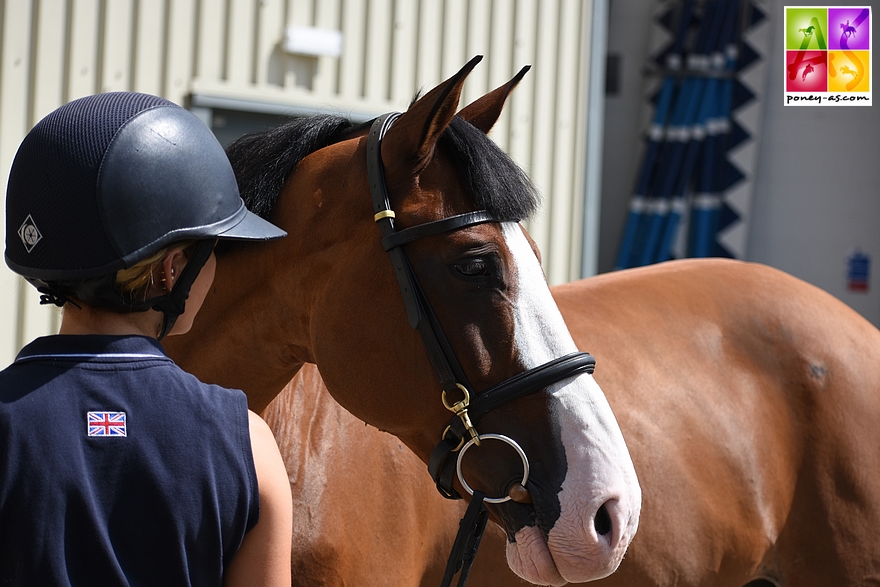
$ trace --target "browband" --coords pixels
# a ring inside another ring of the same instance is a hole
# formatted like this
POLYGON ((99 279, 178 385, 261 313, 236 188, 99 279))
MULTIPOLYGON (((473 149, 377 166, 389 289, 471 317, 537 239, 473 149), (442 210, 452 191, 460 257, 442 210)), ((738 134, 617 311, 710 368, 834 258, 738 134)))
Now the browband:
POLYGON ((382 244, 386 252, 394 248, 425 237, 453 231, 488 222, 501 222, 505 221, 492 216, 487 210, 479 210, 429 222, 389 234, 382 239, 382 244))

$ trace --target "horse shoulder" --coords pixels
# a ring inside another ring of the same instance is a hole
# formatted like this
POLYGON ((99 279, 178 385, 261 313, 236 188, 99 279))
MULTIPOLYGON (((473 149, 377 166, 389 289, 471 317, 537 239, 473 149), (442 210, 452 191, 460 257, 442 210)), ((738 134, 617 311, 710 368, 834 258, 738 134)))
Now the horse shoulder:
MULTIPOLYGON (((334 585, 438 585, 466 503, 443 500, 432 483, 423 463, 399 440, 356 419, 330 396, 315 365, 308 363, 261 414, 275 434, 287 468, 293 494, 294 516, 292 563, 295 584, 334 585)), ((505 585, 498 579, 515 579, 504 559, 504 534, 499 530, 488 532, 473 569, 471 582, 475 587, 505 585)))

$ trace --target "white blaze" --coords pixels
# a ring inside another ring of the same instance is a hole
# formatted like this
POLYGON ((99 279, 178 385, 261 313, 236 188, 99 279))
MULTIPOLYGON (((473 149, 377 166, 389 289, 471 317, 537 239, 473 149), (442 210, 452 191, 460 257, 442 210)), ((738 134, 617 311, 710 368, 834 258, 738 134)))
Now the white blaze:
MULTIPOLYGON (((583 582, 607 576, 617 568, 637 528, 641 501, 641 494, 633 465, 617 422, 602 391, 590 375, 583 375, 548 387, 551 396, 551 414, 565 450, 567 473, 559 496, 561 512, 546 542, 538 527, 526 527, 516 533, 516 542, 508 544, 507 555, 512 570, 532 583, 558 585, 568 582, 583 582), (594 515, 604 503, 612 522, 612 531, 604 536, 594 530, 594 515)), ((518 223, 503 223, 503 233, 515 264, 517 274, 518 296, 514 309, 515 343, 525 367, 532 368, 578 350, 551 295, 538 261, 518 223)))

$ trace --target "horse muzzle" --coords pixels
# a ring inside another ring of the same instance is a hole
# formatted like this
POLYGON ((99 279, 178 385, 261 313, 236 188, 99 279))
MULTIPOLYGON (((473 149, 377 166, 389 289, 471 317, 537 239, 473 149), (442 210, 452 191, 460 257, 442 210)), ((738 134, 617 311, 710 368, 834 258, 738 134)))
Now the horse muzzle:
POLYGON ((616 570, 637 530, 641 507, 641 491, 633 464, 622 435, 604 395, 591 377, 585 377, 559 386, 552 394, 554 403, 555 423, 565 456, 566 472, 558 491, 553 495, 543 496, 534 491, 536 518, 535 525, 521 527, 514 533, 514 542, 507 545, 508 561, 515 572, 527 580, 541 584, 558 584, 560 580, 577 583, 599 579, 607 576, 616 570), (558 517, 553 510, 547 517, 548 508, 558 506, 558 517))

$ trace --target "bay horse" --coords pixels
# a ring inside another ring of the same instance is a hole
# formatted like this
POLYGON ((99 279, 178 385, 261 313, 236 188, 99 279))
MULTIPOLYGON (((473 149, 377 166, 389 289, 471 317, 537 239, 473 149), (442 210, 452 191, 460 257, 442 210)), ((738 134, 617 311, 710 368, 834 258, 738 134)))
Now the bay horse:
MULTIPOLYGON (((512 571, 533 583, 554 584, 593 580, 609 575, 618 567, 638 525, 641 491, 624 439, 605 397, 591 375, 592 358, 578 350, 552 298, 532 243, 519 223, 537 209, 538 197, 525 175, 486 135, 520 76, 457 113, 462 84, 480 58, 473 59, 456 74, 420 98, 396 119, 383 117, 380 127, 359 127, 337 117, 318 117, 239 141, 228 150, 250 209, 271 218, 291 235, 279 243, 217 252, 221 260, 211 294, 188 338, 200 341, 197 347, 168 344, 179 364, 200 377, 246 391, 252 409, 262 410, 305 363, 316 364, 330 394, 357 418, 397 437, 423 462, 435 462, 435 482, 449 496, 485 495, 489 516, 507 535, 506 556, 512 571)), ((364 483, 380 472, 366 470, 364 483)))
MULTIPOLYGON (((880 582, 880 470, 880 332, 844 304, 813 286, 765 266, 726 260, 687 260, 613 273, 554 287, 551 292, 575 345, 599 357, 595 377, 619 422, 643 492, 638 530, 617 570, 597 585, 756 587, 874 585, 880 582)), ((296 580, 325 585, 437 585, 444 554, 453 537, 462 506, 439 497, 424 472, 425 451, 365 425, 331 400, 314 365, 306 365, 263 414, 274 428, 287 460, 302 527, 295 528, 294 568, 301 571, 296 580), (372 526, 358 525, 358 513, 367 516, 372 526)), ((262 252, 230 251, 219 256, 216 283, 190 335, 167 343, 178 363, 205 379, 245 389, 254 408, 262 410, 300 367, 308 340, 332 335, 307 320, 297 323, 288 319, 333 292, 331 282, 317 292, 302 281, 280 279, 299 258, 272 251, 280 244, 266 243, 262 252)), ((333 206, 324 190, 340 181, 364 197, 361 144, 339 156, 336 174, 307 178, 316 169, 299 165, 285 171, 275 211, 262 211, 297 239, 319 239, 330 249, 329 235, 316 235, 308 226, 316 215, 296 220, 296 210, 283 201, 301 199, 321 208, 333 206)), ((501 546, 511 534, 499 515, 501 532, 487 534, 471 575, 472 585, 519 585, 500 560, 501 546)), ((373 280, 386 284, 386 306, 365 308, 365 298, 348 297, 349 311, 380 312, 380 321, 406 322, 400 300, 376 251, 373 280)), ((380 346, 388 365, 413 359, 418 344, 400 328, 400 347, 380 346)), ((493 109, 480 100, 481 117, 467 107, 462 113, 485 131, 504 99, 495 97, 493 109)), ((582 577, 525 574, 540 585, 582 581, 582 577)), ((330 256, 310 271, 336 274, 330 256)), ((422 358, 423 380, 412 386, 420 394, 431 374, 422 358)), ((376 392, 369 375, 359 380, 365 396, 376 392)), ((333 196, 355 207, 361 205, 333 190, 333 196)), ((345 329, 346 335, 363 341, 357 330, 345 329)), ((362 347, 361 351, 374 358, 378 349, 362 347)), ((320 141, 305 150, 323 151, 320 141)), ((543 417, 539 409, 524 420, 543 417)))

